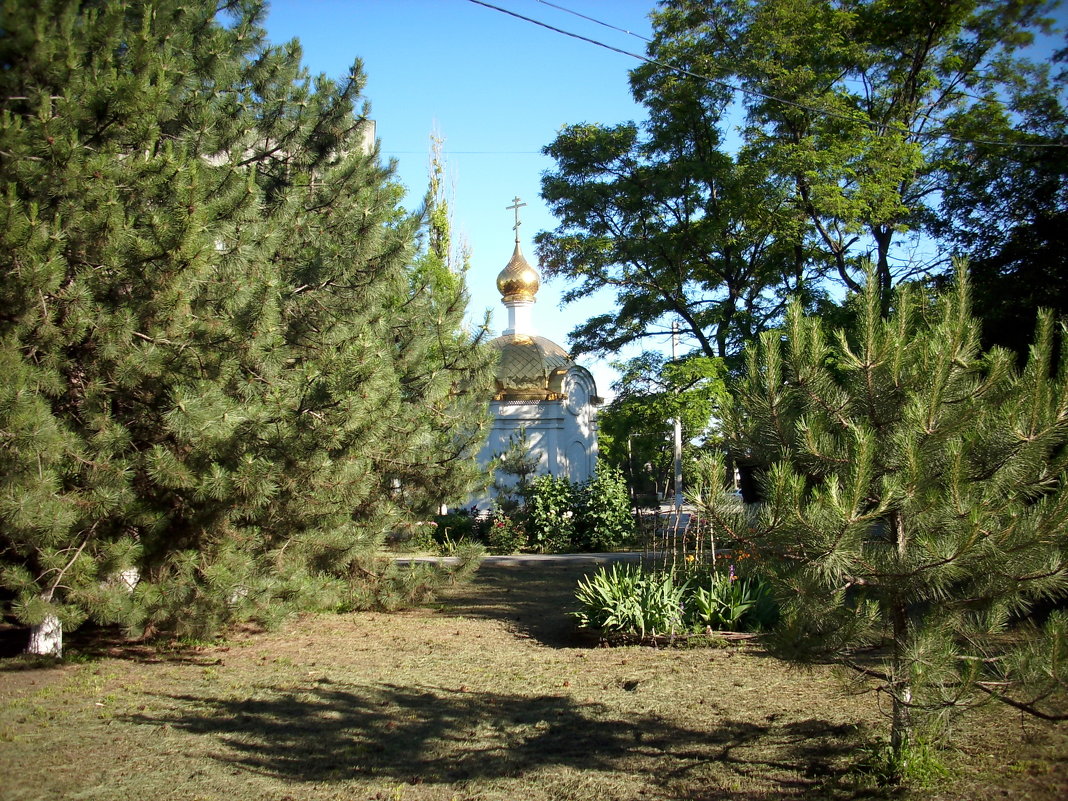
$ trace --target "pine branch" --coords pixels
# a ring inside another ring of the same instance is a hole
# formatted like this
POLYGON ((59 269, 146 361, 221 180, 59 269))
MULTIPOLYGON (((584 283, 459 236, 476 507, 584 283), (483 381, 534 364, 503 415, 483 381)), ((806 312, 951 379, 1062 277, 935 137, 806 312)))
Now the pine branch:
MULTIPOLYGON (((71 558, 67 563, 50 582, 49 586, 42 596, 46 601, 51 601, 55 592, 61 585, 62 579, 67 572, 76 562, 88 544, 93 533, 99 523, 95 523, 86 531, 80 544, 71 558)), ((42 579, 55 569, 51 571, 45 571, 40 578, 42 579)))
POLYGON ((862 666, 849 659, 844 659, 843 664, 860 674, 869 677, 882 681, 889 685, 892 681, 888 674, 862 666))
POLYGON ((1040 719, 1052 722, 1061 722, 1068 721, 1068 714, 1056 714, 1044 712, 1033 705, 1034 702, 1020 702, 1006 696, 999 692, 995 687, 1002 686, 1011 686, 1011 682, 974 682, 975 687, 1000 702, 1040 719))

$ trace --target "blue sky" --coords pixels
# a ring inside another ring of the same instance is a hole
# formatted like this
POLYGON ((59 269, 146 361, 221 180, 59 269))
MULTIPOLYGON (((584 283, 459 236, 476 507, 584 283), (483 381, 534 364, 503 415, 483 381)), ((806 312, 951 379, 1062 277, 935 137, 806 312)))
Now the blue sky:
MULTIPOLYGON (((506 208, 517 194, 525 203, 519 237, 525 255, 534 264, 533 235, 557 225, 539 197, 541 174, 554 166, 540 151, 564 124, 591 122, 611 124, 644 116, 629 94, 627 78, 635 59, 580 41, 466 0, 273 0, 266 23, 272 42, 300 39, 309 71, 340 78, 357 57, 363 61, 367 82, 365 94, 371 105, 383 157, 396 159, 398 180, 409 189, 409 205, 417 206, 426 190, 431 132, 442 136, 453 199, 454 227, 471 249, 472 267, 469 276, 474 318, 490 308, 495 332, 507 322, 494 281, 510 257, 514 246, 513 213, 506 208)), ((497 6, 630 52, 643 53, 645 43, 639 38, 612 30, 556 8, 554 4, 647 37, 652 0, 487 0, 497 6)), ((590 298, 561 310, 558 301, 566 287, 558 280, 544 285, 533 313, 538 332, 568 347, 567 334, 576 324, 611 305, 611 297, 590 298)), ((606 365, 586 357, 581 362, 594 372, 600 393, 608 396, 613 375, 606 365)))

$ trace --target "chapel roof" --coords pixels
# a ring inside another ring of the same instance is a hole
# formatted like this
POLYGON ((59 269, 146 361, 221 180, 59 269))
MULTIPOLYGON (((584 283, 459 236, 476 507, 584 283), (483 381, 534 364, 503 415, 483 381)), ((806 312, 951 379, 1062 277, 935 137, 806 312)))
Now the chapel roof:
POLYGON ((574 363, 562 347, 545 337, 525 334, 506 334, 492 340, 490 344, 501 352, 495 378, 495 400, 557 400, 563 397, 563 379, 574 363))
POLYGON ((502 297, 502 303, 509 311, 509 326, 503 335, 490 342, 500 353, 496 374, 494 399, 521 401, 558 400, 566 397, 563 390, 564 377, 575 364, 565 350, 550 339, 536 335, 530 315, 540 284, 539 272, 523 257, 519 241, 519 209, 524 205, 517 196, 509 208, 515 211, 515 246, 512 256, 497 278, 496 285, 502 297))

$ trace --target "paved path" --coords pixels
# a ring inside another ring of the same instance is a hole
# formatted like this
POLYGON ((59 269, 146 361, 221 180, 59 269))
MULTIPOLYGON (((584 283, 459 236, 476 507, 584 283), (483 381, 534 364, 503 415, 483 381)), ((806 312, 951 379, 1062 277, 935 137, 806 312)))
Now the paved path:
MULTIPOLYGON (((547 566, 558 565, 580 566, 609 564, 620 562, 639 562, 642 558, 642 552, 612 552, 608 553, 534 554, 487 555, 481 559, 481 565, 489 567, 526 566, 543 565, 547 566)), ((455 557, 417 556, 415 557, 401 557, 396 560, 399 564, 426 563, 437 563, 454 564, 459 560, 455 557)))

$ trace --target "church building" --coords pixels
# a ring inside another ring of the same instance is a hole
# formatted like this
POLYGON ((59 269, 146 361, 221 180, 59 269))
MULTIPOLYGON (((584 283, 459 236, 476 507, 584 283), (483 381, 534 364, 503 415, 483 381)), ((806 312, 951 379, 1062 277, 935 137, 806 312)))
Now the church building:
MULTIPOLYGON (((480 462, 488 467, 493 458, 506 452, 514 440, 523 435, 532 455, 538 463, 537 474, 564 476, 577 483, 593 478, 597 459, 597 408, 602 402, 591 373, 575 363, 561 346, 537 333, 532 314, 540 284, 539 274, 521 253, 519 237, 519 199, 515 197, 513 207, 516 213, 514 253, 497 278, 496 284, 508 313, 507 329, 489 344, 500 353, 490 410, 493 416, 492 430, 480 455, 480 462)), ((493 500, 487 498, 478 504, 485 509, 493 500)))

